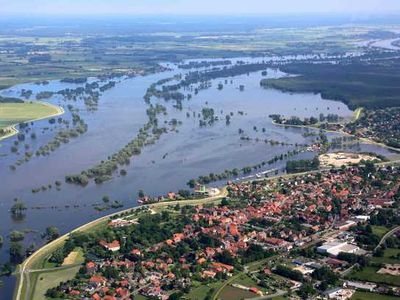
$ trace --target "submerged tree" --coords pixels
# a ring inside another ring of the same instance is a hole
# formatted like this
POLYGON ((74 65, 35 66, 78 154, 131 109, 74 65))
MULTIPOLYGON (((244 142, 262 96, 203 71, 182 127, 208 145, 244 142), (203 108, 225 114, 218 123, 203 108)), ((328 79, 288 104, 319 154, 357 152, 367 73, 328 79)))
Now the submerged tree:
POLYGON ((59 237, 59 229, 57 227, 53 226, 50 226, 46 228, 44 235, 49 241, 51 241, 59 237))
POLYGON ((9 251, 10 257, 10 261, 13 263, 20 263, 23 261, 24 257, 24 253, 22 245, 20 242, 11 242, 10 245, 9 251))
POLYGON ((16 200, 16 201, 12 207, 11 206, 11 210, 10 210, 12 215, 17 216, 23 215, 24 213, 27 209, 26 204, 21 201, 17 199, 16 200))

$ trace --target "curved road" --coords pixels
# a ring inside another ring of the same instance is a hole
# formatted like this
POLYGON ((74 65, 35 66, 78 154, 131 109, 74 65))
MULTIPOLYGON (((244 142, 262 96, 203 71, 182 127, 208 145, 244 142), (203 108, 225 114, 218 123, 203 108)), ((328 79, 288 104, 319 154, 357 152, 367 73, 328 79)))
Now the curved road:
POLYGON ((394 228, 385 234, 382 238, 379 243, 375 248, 374 251, 376 251, 386 240, 388 238, 392 235, 399 231, 400 233, 400 226, 398 226, 394 228))

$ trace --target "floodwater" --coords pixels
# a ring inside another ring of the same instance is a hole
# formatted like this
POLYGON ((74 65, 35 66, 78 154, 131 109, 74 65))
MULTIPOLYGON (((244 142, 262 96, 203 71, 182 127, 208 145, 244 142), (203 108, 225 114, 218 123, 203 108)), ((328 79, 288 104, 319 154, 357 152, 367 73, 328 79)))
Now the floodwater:
POLYGON ((380 40, 373 43, 370 45, 373 47, 381 48, 391 50, 400 50, 400 47, 395 45, 394 44, 394 43, 399 41, 400 39, 396 38, 394 39, 380 40))
MULTIPOLYGON (((57 226, 64 233, 85 223, 116 210, 98 212, 93 208, 93 204, 102 202, 102 196, 107 195, 113 200, 121 201, 125 208, 137 205, 137 194, 141 188, 149 195, 155 196, 187 188, 186 182, 201 175, 222 172, 227 169, 240 168, 255 164, 294 149, 295 145, 281 146, 272 146, 263 142, 256 142, 254 138, 269 139, 287 143, 311 143, 313 137, 302 136, 308 129, 296 128, 284 128, 272 124, 269 115, 278 113, 287 116, 295 115, 301 117, 317 116, 321 113, 335 113, 347 118, 353 114, 343 103, 321 99, 320 95, 310 94, 291 94, 260 87, 261 72, 229 78, 222 91, 216 89, 219 82, 224 83, 225 79, 214 80, 210 89, 201 91, 190 100, 184 100, 182 112, 173 107, 173 101, 156 100, 168 108, 168 115, 164 117, 159 116, 160 122, 174 118, 183 121, 177 132, 170 132, 162 136, 155 144, 144 148, 141 155, 132 158, 129 166, 122 167, 128 171, 125 177, 117 176, 112 180, 99 185, 92 183, 85 187, 64 183, 65 175, 77 173, 96 164, 121 148, 136 135, 139 129, 147 120, 146 112, 147 106, 142 98, 151 83, 175 74, 187 72, 173 66, 172 70, 152 75, 121 79, 119 83, 100 97, 98 110, 94 112, 86 111, 83 101, 67 101, 60 97, 53 97, 49 102, 66 107, 69 103, 80 109, 80 115, 88 125, 88 132, 63 145, 46 157, 35 157, 13 171, 8 168, 21 156, 10 152, 16 136, 0 142, 0 234, 6 240, 0 252, 0 263, 8 260, 8 233, 12 230, 30 230, 23 243, 41 245, 40 233, 48 226, 57 226), (221 120, 210 126, 200 128, 198 117, 193 117, 193 112, 199 113, 203 107, 213 108, 221 120), (9 211, 15 198, 21 199, 29 206, 24 220, 13 220, 9 211), (57 180, 62 181, 61 190, 52 189, 34 194, 31 189, 53 183, 57 180), (242 141, 238 133, 239 129, 254 140, 242 141), (225 114, 233 113, 230 125, 225 124, 225 114), (239 91, 239 85, 245 85, 244 91, 239 91), (189 111, 190 117, 185 116, 189 111)), ((37 140, 25 139, 33 152, 55 135, 58 125, 50 125, 48 120, 36 121, 31 127, 37 136, 37 140)), ((2 95, 17 96, 22 88, 31 89, 36 93, 40 91, 55 91, 80 85, 51 81, 49 85, 24 84, 2 91, 2 95)), ((11 299, 15 278, 4 278, 4 287, 0 289, 1 299, 11 299)), ((357 151, 376 151, 384 155, 391 155, 387 150, 370 145, 361 145, 357 151)), ((268 70, 268 79, 286 75, 274 70, 268 70)), ((282 168, 286 162, 279 162, 264 169, 282 168)), ((300 153, 296 158, 314 157, 313 152, 300 153)), ((70 119, 70 114, 66 108, 65 119, 70 119)))
POLYGON ((369 46, 367 47, 379 48, 389 50, 400 50, 400 47, 395 45, 394 43, 400 41, 400 39, 398 38, 393 38, 395 39, 369 40, 358 42, 356 44, 361 47, 369 46))

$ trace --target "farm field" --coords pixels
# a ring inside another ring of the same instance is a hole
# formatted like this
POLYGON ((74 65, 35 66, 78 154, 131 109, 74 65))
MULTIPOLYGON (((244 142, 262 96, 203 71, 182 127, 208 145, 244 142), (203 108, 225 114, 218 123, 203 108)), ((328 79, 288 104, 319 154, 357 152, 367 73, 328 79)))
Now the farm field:
POLYGON ((392 296, 383 295, 374 293, 362 292, 357 291, 352 297, 351 300, 391 300, 398 299, 398 297, 392 296))
POLYGON ((44 299, 44 295, 48 289, 58 285, 61 282, 69 280, 75 277, 76 274, 79 270, 80 266, 76 266, 70 268, 59 270, 35 274, 37 277, 37 281, 35 285, 35 289, 33 291, 31 299, 36 300, 40 300, 44 299))
POLYGON ((45 118, 61 114, 63 112, 61 108, 54 105, 49 104, 40 102, 26 102, 24 103, 4 103, 0 104, 0 129, 23 122, 36 120, 45 118))
POLYGON ((368 266, 363 269, 363 270, 352 273, 349 276, 349 278, 356 280, 373 282, 377 283, 381 283, 385 284, 398 286, 400 285, 400 281, 398 276, 394 276, 385 274, 379 274, 376 272, 380 269, 378 267, 368 266))
POLYGON ((248 291, 242 290, 238 288, 232 286, 228 286, 224 288, 220 294, 220 299, 225 300, 239 300, 248 298, 252 298, 257 297, 257 295, 248 291))
POLYGON ((396 264, 400 263, 400 257, 394 258, 395 257, 398 255, 400 255, 400 249, 397 249, 389 248, 384 251, 384 256, 382 257, 373 257, 371 260, 372 263, 381 264, 396 264))
POLYGON ((192 300, 199 300, 204 299, 205 295, 210 294, 212 291, 213 290, 217 288, 222 284, 220 283, 211 283, 206 285, 202 285, 200 282, 196 282, 194 283, 195 287, 191 289, 189 293, 186 296, 185 294, 185 298, 192 300))
POLYGON ((392 229, 390 228, 388 228, 384 226, 371 225, 372 229, 373 234, 374 234, 380 237, 381 238, 388 232, 392 229))

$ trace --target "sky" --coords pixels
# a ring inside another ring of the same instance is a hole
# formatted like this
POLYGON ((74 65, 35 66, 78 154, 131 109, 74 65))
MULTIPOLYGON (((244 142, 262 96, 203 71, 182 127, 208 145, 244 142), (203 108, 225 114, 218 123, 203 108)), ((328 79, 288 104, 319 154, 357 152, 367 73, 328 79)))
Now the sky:
POLYGON ((390 13, 396 13, 400 12, 400 0, 0 0, 0 15, 6 15, 25 14, 23 15, 38 14, 65 15, 84 15, 88 14, 93 15, 116 14, 133 15, 144 14, 163 15, 167 14, 190 15, 215 15, 286 14, 315 13, 323 12, 326 13, 360 13, 367 14, 390 13))

